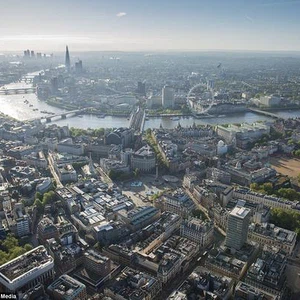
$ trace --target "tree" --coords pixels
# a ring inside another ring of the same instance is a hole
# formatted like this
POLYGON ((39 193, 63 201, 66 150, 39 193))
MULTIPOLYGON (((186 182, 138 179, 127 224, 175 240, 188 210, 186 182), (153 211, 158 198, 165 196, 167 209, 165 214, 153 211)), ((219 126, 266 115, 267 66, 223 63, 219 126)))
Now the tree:
POLYGON ((53 202, 56 200, 56 195, 54 191, 50 191, 46 193, 45 193, 43 197, 43 204, 44 206, 53 202))
POLYGON ((42 214, 44 210, 44 206, 42 201, 40 199, 36 199, 34 203, 34 204, 37 208, 37 212, 39 216, 40 215, 42 214))
POLYGON ((55 179, 53 179, 52 182, 54 189, 58 188, 57 187, 57 183, 55 179))
POLYGON ((300 199, 300 193, 299 193, 295 190, 291 188, 282 188, 278 190, 277 195, 283 198, 293 201, 299 201, 300 199))
POLYGON ((295 149, 294 154, 295 156, 300 157, 300 149, 296 150, 295 149))
POLYGON ((32 245, 28 244, 25 244, 24 247, 25 251, 27 252, 33 249, 32 245))
POLYGON ((256 183, 251 183, 250 185, 250 189, 254 191, 258 191, 259 189, 259 185, 256 183))
POLYGON ((290 230, 298 232, 300 231, 300 213, 295 211, 288 210, 279 208, 275 208, 271 210, 271 215, 270 222, 275 224, 277 226, 290 230))
POLYGON ((262 187, 265 192, 269 195, 273 194, 273 187, 272 183, 264 183, 262 187))
POLYGON ((43 200, 43 196, 40 192, 36 192, 35 197, 35 199, 38 199, 42 201, 43 200))
POLYGON ((135 178, 138 178, 140 174, 140 173, 139 169, 136 168, 133 172, 135 178))
POLYGON ((192 216, 198 218, 203 219, 201 220, 206 220, 207 218, 203 211, 200 210, 200 209, 196 209, 192 211, 192 216))
POLYGON ((32 249, 32 245, 27 244, 23 247, 20 246, 18 241, 15 237, 10 234, 8 234, 5 240, 0 242, 0 248, 1 246, 0 255, 0 265, 1 265, 19 256, 32 249))

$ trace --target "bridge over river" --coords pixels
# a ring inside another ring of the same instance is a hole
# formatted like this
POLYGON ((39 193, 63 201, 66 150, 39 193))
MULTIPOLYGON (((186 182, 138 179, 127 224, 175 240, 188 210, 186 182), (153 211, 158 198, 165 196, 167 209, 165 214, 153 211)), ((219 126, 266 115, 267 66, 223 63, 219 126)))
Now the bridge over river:
POLYGON ((53 119, 60 117, 62 119, 66 119, 67 117, 71 117, 77 115, 79 115, 85 113, 92 108, 81 108, 83 109, 79 109, 70 111, 66 111, 61 113, 49 115, 42 116, 40 117, 27 120, 29 122, 33 122, 39 120, 46 120, 46 123, 50 123, 53 119))
POLYGON ((34 87, 26 87, 22 88, 21 87, 17 88, 8 88, 10 89, 5 88, 1 88, 0 91, 0 95, 7 95, 20 94, 24 94, 35 93, 36 92, 36 88, 34 87))

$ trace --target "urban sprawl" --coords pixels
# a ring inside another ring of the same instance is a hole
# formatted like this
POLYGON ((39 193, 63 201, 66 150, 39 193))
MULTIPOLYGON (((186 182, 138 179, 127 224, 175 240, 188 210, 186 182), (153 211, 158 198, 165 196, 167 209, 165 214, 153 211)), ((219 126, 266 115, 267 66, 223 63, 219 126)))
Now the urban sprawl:
POLYGON ((300 119, 281 114, 300 110, 300 61, 282 56, 266 58, 259 55, 254 57, 200 54, 144 54, 103 53, 82 59, 67 48, 64 55, 36 53, 32 50, 25 50, 23 55, 0 56, 0 97, 21 97, 23 106, 37 114, 34 118, 18 120, 2 112, 0 121, 0 292, 15 295, 20 299, 69 299, 134 300, 250 299, 265 300, 300 299, 300 259, 298 238, 300 230, 300 119), (60 125, 55 121, 74 119, 80 124, 87 115, 103 120, 122 117, 126 125, 95 128, 60 125), (218 122, 224 117, 236 114, 250 114, 263 118, 250 122, 218 122), (38 109, 27 99, 29 94, 36 94, 38 101, 60 109, 60 113, 38 109), (157 118, 175 124, 172 128, 161 125, 152 128, 146 124, 157 118), (192 124, 184 126, 184 122, 193 119, 192 124))

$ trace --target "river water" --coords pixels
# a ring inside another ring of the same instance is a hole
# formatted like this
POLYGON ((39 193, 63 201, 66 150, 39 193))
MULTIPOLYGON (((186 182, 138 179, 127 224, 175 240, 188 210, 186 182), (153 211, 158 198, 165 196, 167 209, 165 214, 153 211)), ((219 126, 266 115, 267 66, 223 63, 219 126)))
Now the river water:
MULTIPOLYGON (((65 111, 65 110, 51 106, 42 101, 37 98, 36 94, 16 94, 12 95, 0 95, 0 112, 22 121, 45 116, 41 111, 48 111, 57 114, 65 111), (24 103, 26 99, 30 103, 24 103), (38 111, 34 111, 33 109, 38 109, 38 111)), ((251 112, 236 114, 223 117, 196 119, 192 117, 182 117, 178 120, 172 120, 168 117, 150 117, 145 123, 144 129, 151 128, 158 128, 162 125, 165 128, 170 129, 176 127, 179 122, 182 127, 192 126, 194 122, 196 125, 201 124, 218 124, 241 123, 245 122, 250 123, 258 121, 272 120, 272 118, 251 112)), ((83 115, 81 118, 76 116, 65 119, 56 119, 51 122, 61 126, 66 125, 70 127, 76 127, 85 129, 90 128, 109 128, 126 127, 130 124, 127 118, 121 117, 106 116, 105 118, 98 118, 97 116, 89 115, 83 115)), ((277 112, 275 113, 285 118, 294 117, 300 117, 300 110, 277 112)), ((33 85, 22 82, 7 84, 5 87, 9 89, 11 88, 30 87, 33 85)), ((38 72, 27 74, 32 75, 38 74, 38 72)))

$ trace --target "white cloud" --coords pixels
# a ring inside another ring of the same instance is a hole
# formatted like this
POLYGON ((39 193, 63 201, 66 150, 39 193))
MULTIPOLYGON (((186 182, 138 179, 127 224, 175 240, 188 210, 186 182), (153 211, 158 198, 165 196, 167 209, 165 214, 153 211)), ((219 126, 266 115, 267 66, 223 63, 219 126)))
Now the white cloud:
POLYGON ((247 15, 245 17, 248 21, 253 22, 254 22, 254 19, 247 15))
POLYGON ((127 13, 125 12, 120 12, 115 15, 118 17, 123 17, 127 15, 127 13))

